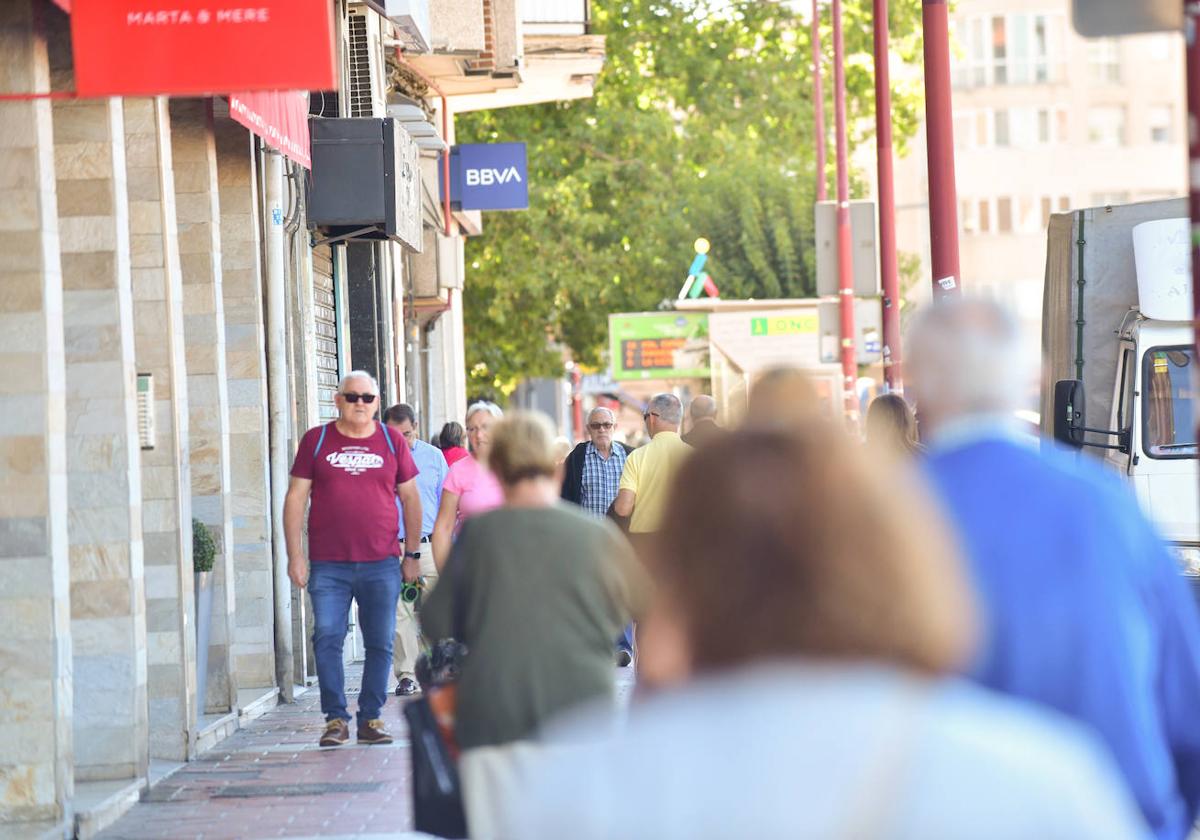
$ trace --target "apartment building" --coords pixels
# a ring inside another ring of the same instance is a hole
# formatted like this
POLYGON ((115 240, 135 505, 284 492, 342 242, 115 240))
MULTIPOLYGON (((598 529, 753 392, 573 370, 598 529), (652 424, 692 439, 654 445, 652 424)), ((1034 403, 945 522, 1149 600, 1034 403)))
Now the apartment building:
MULTIPOLYGON (((962 0, 954 6, 952 24, 954 124, 962 280, 965 288, 980 290, 1014 306, 1031 327, 1039 321, 1045 256, 1045 232, 1049 214, 1073 208, 1157 199, 1186 193, 1187 137, 1182 37, 1173 33, 1089 40, 1077 35, 1070 24, 1070 0, 962 0)), ((925 139, 922 127, 905 158, 897 161, 896 188, 898 249, 921 256, 921 295, 930 277, 925 139)))

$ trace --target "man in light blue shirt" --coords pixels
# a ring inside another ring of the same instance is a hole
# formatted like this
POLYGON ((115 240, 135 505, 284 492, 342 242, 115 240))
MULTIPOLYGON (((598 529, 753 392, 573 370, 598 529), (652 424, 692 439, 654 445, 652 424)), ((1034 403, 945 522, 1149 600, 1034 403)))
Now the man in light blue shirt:
POLYGON ((1200 729, 1195 720, 1200 703, 1200 621, 1183 578, 1130 491, 1088 455, 1057 452, 1020 433, 1012 416, 1034 384, 1028 342, 1022 342, 1015 323, 998 305, 970 300, 933 305, 919 315, 906 342, 905 372, 909 394, 916 397, 922 437, 930 448, 924 466, 965 549, 984 616, 984 645, 968 676, 990 688, 1048 706, 1087 724, 1106 742, 1153 833, 1161 840, 1183 840, 1200 810, 1200 729))
MULTIPOLYGON (((410 448, 413 460, 419 471, 415 481, 421 498, 423 516, 422 533, 417 540, 407 541, 403 521, 400 524, 400 537, 404 542, 406 556, 416 556, 420 564, 424 587, 421 597, 427 597, 438 577, 430 537, 440 504, 443 486, 448 470, 446 461, 440 450, 420 439, 415 411, 408 404, 398 404, 387 409, 383 417, 385 423, 403 435, 410 448)), ((394 671, 398 679, 397 696, 410 696, 420 691, 414 672, 416 660, 420 652, 420 634, 417 613, 417 603, 401 598, 398 604, 394 649, 394 671)))

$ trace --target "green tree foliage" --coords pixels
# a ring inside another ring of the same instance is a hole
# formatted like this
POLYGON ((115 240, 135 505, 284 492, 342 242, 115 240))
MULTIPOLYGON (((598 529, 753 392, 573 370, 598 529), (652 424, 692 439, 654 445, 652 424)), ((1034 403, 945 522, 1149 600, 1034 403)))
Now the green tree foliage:
MULTIPOLYGON (((809 29, 797 3, 739 0, 592 0, 594 31, 606 36, 607 60, 590 99, 460 115, 456 129, 462 142, 526 141, 530 155, 530 210, 486 215, 484 235, 467 243, 468 291, 465 300, 467 355, 473 393, 503 398, 522 377, 559 375, 564 344, 583 365, 602 365, 609 313, 653 309, 677 293, 693 255, 692 242, 701 235, 713 242, 708 269, 725 298, 799 296, 813 294, 812 204, 816 183, 809 29)), ((853 145, 874 136, 870 0, 845 2, 846 72, 853 145)), ((919 57, 920 0, 893 2, 891 26, 894 58, 911 62, 919 57)), ((892 120, 898 143, 910 138, 918 121, 919 91, 910 84, 895 83, 892 120)), ((823 70, 831 90, 831 35, 826 24, 822 40, 826 53, 823 70)))

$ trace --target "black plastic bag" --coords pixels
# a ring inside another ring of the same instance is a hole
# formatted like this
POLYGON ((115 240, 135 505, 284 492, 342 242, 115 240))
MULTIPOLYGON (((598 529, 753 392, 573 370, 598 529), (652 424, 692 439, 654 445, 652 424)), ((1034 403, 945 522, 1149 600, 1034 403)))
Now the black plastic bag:
POLYGON ((410 734, 413 790, 414 825, 416 830, 445 838, 467 838, 467 831, 460 782, 456 760, 440 731, 433 711, 426 696, 420 696, 405 704, 404 711, 410 734))

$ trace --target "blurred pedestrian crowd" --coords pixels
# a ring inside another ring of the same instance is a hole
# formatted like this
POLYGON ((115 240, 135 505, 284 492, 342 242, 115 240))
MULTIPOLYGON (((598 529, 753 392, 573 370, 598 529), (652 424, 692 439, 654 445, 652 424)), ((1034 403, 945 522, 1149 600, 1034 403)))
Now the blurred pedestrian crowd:
MULTIPOLYGON (((443 690, 419 683, 419 653, 450 637, 466 647, 453 669, 452 725, 440 707, 453 787, 472 838, 973 837, 1184 839, 1200 812, 1200 729, 1189 715, 1200 706, 1200 630, 1195 603, 1166 548, 1121 482, 1083 455, 1062 453, 1025 432, 1013 412, 1037 376, 1013 319, 994 304, 964 299, 921 311, 909 331, 904 394, 878 396, 867 413, 864 439, 824 416, 810 382, 799 370, 773 369, 754 382, 744 418, 721 426, 713 399, 656 395, 643 411, 649 444, 633 449, 614 439, 616 416, 601 406, 587 416, 588 441, 564 447, 545 417, 478 402, 427 445, 410 406, 393 406, 375 423, 375 384, 368 374, 351 373, 338 388, 339 420, 305 435, 294 469, 288 534, 293 579, 313 594, 326 746, 350 740, 340 650, 351 600, 357 600, 367 657, 358 709, 358 741, 390 741, 379 714, 391 668, 402 696, 443 690), (627 709, 614 701, 615 665, 636 669, 637 693, 627 709), (310 501, 308 554, 298 538, 304 501, 310 501)), ((416 779, 418 828, 429 803, 416 779)))

